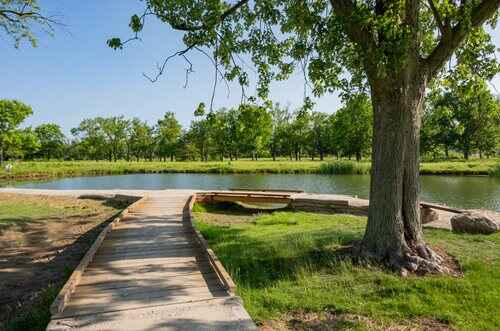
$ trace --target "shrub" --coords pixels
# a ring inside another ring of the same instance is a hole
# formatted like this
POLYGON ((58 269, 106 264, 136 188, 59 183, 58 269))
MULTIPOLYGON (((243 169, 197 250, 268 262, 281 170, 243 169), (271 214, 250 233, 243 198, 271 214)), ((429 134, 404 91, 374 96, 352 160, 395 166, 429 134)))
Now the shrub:
POLYGON ((370 170, 369 164, 365 163, 346 161, 337 161, 333 162, 325 163, 320 166, 320 173, 325 174, 368 174, 370 170))

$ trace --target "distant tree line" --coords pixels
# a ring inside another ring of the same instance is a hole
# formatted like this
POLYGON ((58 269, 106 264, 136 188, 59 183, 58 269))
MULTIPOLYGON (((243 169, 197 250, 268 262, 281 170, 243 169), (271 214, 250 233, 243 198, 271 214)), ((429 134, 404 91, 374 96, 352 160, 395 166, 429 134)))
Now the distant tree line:
POLYGON ((55 124, 44 124, 34 128, 18 128, 22 121, 32 113, 31 108, 17 101, 2 100, 6 113, 18 113, 18 119, 9 121, 9 125, 5 132, 0 131, 0 147, 6 159, 48 159, 99 160, 117 161, 121 159, 130 161, 149 160, 236 160, 242 158, 251 158, 256 160, 263 157, 276 159, 282 157, 298 160, 305 158, 322 159, 327 155, 360 159, 369 155, 371 143, 372 111, 369 98, 364 93, 353 96, 345 102, 345 106, 333 114, 329 114, 301 109, 292 112, 286 107, 269 103, 261 105, 247 103, 231 109, 224 108, 207 112, 202 104, 195 112, 195 118, 187 129, 183 129, 172 112, 168 112, 153 125, 136 118, 128 119, 122 116, 110 117, 99 117, 83 120, 78 127, 71 129, 71 137, 65 137, 60 127, 55 124))
MULTIPOLYGON (((476 73, 471 74, 470 69, 464 70, 458 65, 456 70, 434 84, 427 95, 426 105, 422 119, 423 123, 421 133, 421 152, 434 158, 439 157, 449 158, 451 151, 461 153, 464 159, 468 159, 473 154, 489 157, 496 155, 500 152, 500 99, 492 94, 487 85, 487 81, 481 77, 487 74, 476 73)), ((489 70, 475 68, 479 71, 484 70, 489 70)))
MULTIPOLYGON (((50 123, 33 128, 18 128, 24 119, 32 114, 31 108, 18 101, 0 99, 0 159, 47 159, 130 161, 151 160, 237 160, 243 158, 257 159, 262 158, 301 160, 306 158, 323 160, 327 156, 360 160, 371 155, 373 113, 369 97, 364 93, 350 95, 345 101, 344 106, 332 114, 312 111, 304 108, 293 111, 278 104, 267 103, 263 104, 247 103, 234 108, 206 112, 203 104, 194 112, 195 118, 187 129, 183 129, 173 112, 168 112, 153 125, 136 118, 128 119, 122 116, 93 118, 83 120, 78 127, 71 129, 71 136, 66 138, 59 125, 50 123)), ((500 143, 500 104, 482 80, 473 81, 468 80, 462 84, 435 88, 428 95, 422 126, 422 153, 434 157, 449 157, 451 151, 462 153, 466 159, 473 153, 488 157, 498 154, 500 143)))

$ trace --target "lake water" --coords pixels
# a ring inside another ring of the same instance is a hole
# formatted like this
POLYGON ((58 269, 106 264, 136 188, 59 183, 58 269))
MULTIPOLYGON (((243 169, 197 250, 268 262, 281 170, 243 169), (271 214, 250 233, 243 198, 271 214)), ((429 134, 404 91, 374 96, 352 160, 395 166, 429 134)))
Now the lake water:
MULTIPOLYGON (((355 175, 318 175, 296 174, 133 174, 129 175, 65 178, 45 182, 23 183, 16 186, 22 188, 55 189, 151 189, 188 188, 210 190, 236 188, 261 189, 267 188, 276 189, 297 189, 312 193, 329 193, 344 194, 368 199, 369 189, 369 176, 355 175)), ((442 176, 421 176, 422 200, 429 202, 443 203, 457 208, 483 208, 500 211, 500 178, 486 177, 442 176)))

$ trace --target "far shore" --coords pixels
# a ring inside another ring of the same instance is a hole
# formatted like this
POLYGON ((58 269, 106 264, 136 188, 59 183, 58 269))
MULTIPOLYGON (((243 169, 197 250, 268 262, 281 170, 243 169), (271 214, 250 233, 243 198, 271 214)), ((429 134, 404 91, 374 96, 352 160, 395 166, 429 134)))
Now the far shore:
MULTIPOLYGON (((304 160, 300 161, 280 160, 275 161, 265 160, 211 161, 207 162, 195 161, 176 161, 172 162, 152 161, 119 161, 115 162, 101 161, 41 161, 5 162, 13 165, 9 172, 2 167, 0 171, 0 182, 13 181, 24 181, 43 180, 68 177, 152 173, 203 173, 226 174, 339 174, 366 175, 370 173, 370 161, 363 161, 335 160, 331 159, 323 161, 304 160)), ((500 176, 500 159, 476 159, 467 161, 461 160, 430 162, 422 162, 420 168, 421 175, 447 175, 470 176, 500 176)))

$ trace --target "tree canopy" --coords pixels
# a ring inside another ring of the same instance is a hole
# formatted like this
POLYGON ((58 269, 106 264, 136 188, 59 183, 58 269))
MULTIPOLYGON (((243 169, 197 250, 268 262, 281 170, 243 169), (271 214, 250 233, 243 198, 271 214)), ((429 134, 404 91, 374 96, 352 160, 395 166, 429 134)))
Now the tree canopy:
MULTIPOLYGON (((244 70, 243 57, 249 56, 257 68, 259 82, 258 95, 264 97, 268 95, 270 81, 287 79, 296 67, 305 70, 314 94, 321 95, 339 88, 348 93, 365 85, 367 79, 398 79, 405 64, 411 61, 425 75, 432 78, 466 38, 472 40, 469 44, 483 45, 490 42, 480 26, 486 21, 496 25, 498 0, 481 0, 453 2, 437 0, 419 1, 354 1, 350 0, 330 1, 296 1, 242 0, 231 3, 226 1, 157 1, 149 0, 143 13, 132 16, 129 24, 135 35, 127 40, 112 38, 107 43, 114 48, 121 48, 126 44, 138 38, 148 17, 155 16, 173 29, 184 33, 183 40, 186 48, 168 56, 156 75, 150 78, 155 81, 162 74, 169 60, 175 56, 182 56, 191 65, 187 57, 192 50, 206 53, 203 49, 210 49, 218 73, 226 79, 235 79, 245 87, 249 84, 248 73, 244 70)), ((482 55, 473 47, 456 55, 477 57, 482 55)))
POLYGON ((19 101, 13 100, 0 99, 0 164, 3 163, 5 149, 10 145, 15 145, 16 139, 19 139, 19 133, 16 129, 28 116, 32 114, 32 110, 31 107, 19 101))
POLYGON ((0 0, 0 27, 6 35, 13 39, 15 47, 18 47, 23 40, 27 40, 34 48, 37 45, 36 30, 41 30, 48 34, 52 34, 54 30, 54 25, 61 24, 52 17, 45 16, 42 12, 37 0, 0 0))

